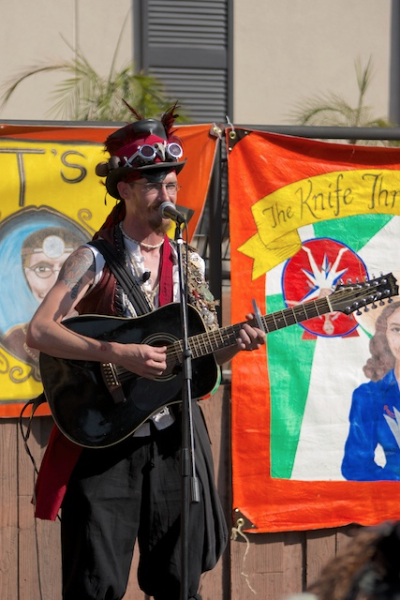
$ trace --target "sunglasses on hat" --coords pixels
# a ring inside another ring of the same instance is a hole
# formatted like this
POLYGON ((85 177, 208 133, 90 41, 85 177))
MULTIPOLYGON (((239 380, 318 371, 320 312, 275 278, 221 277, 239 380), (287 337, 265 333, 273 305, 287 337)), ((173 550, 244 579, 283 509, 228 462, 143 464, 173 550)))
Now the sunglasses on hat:
POLYGON ((125 162, 125 166, 133 166, 134 159, 140 158, 145 163, 151 162, 158 156, 163 161, 168 160, 177 161, 183 154, 183 149, 177 142, 173 142, 168 144, 157 143, 152 145, 148 144, 144 144, 138 148, 138 149, 130 158, 124 157, 125 162))

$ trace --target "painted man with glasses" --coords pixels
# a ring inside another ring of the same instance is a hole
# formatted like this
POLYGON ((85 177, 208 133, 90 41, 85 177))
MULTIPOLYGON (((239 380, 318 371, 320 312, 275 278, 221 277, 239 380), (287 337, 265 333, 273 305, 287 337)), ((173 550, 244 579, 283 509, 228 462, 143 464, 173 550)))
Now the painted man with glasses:
MULTIPOLYGON (((83 236, 63 227, 45 227, 37 230, 27 236, 22 245, 21 254, 22 269, 28 288, 39 305, 42 301, 55 283, 65 261, 77 247, 83 243, 83 236)), ((2 338, 2 343, 8 351, 32 368, 31 375, 35 380, 40 381, 39 362, 39 354, 37 350, 27 347, 26 338, 28 322, 12 326, 2 338)))
MULTIPOLYGON (((37 484, 36 517, 54 519, 61 507, 63 600, 119 600, 125 595, 134 545, 137 538, 140 554, 138 581, 141 589, 156 600, 179 600, 181 579, 180 524, 181 473, 180 469, 181 425, 179 405, 162 406, 129 436, 118 443, 104 448, 82 448, 66 439, 55 427, 43 460, 37 484)), ((106 191, 118 201, 103 227, 95 237, 110 244, 136 282, 150 311, 180 300, 176 246, 166 234, 171 224, 159 208, 165 202, 175 205, 179 188, 177 177, 184 165, 182 144, 173 131, 175 105, 158 120, 144 119, 131 109, 137 120, 111 134, 104 145, 111 158, 97 167, 96 174, 106 178, 106 191)), ((28 335, 28 344, 49 355, 63 358, 114 364, 143 378, 156 381, 167 369, 167 347, 140 343, 122 343, 93 338, 72 332, 62 325, 62 320, 73 311, 84 314, 117 315, 121 317, 136 317, 136 309, 97 246, 84 245, 72 254, 66 262, 55 285, 33 317, 28 335)), ((227 544, 227 529, 214 483, 211 450, 203 418, 197 402, 193 402, 193 414, 196 464, 200 486, 200 501, 190 505, 189 525, 188 598, 198 598, 200 574, 214 567, 227 544)), ((218 327, 214 301, 204 281, 204 262, 195 250, 188 248, 189 300, 202 316, 206 330, 213 331, 218 327)), ((238 334, 236 345, 218 351, 215 358, 219 364, 231 359, 238 351, 257 349, 264 341, 264 333, 246 323, 238 334)))

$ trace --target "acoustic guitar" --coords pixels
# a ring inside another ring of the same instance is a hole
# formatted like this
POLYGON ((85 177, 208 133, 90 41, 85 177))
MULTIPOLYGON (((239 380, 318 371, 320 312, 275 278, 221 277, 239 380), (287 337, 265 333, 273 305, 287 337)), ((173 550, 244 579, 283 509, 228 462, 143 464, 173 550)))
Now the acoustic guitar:
MULTIPOLYGON (((136 318, 127 318, 92 315, 84 315, 64 320, 63 325, 72 331, 85 336, 110 342, 147 344, 157 346, 167 346, 167 368, 163 375, 152 380, 141 377, 114 364, 56 358, 42 353, 39 359, 42 380, 46 397, 56 424, 66 437, 82 447, 102 448, 116 444, 134 433, 139 426, 164 406, 181 402, 183 344, 179 338, 181 334, 181 316, 179 303, 172 303, 164 306, 153 312, 136 318)), ((369 305, 375 305, 398 294, 395 276, 388 274, 366 282, 337 286, 331 295, 263 316, 259 315, 252 324, 263 328, 268 333, 332 312, 338 311, 348 315, 369 305)), ((219 372, 213 353, 218 350, 235 345, 242 323, 220 328, 214 331, 207 331, 200 315, 196 309, 189 306, 188 316, 189 344, 192 360, 192 399, 202 398, 211 392, 217 384, 219 372)))

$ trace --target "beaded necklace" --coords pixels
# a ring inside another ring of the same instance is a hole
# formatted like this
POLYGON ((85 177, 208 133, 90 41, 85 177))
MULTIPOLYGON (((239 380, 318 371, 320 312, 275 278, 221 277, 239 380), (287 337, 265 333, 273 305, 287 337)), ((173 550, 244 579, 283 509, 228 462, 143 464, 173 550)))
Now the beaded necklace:
POLYGON ((142 242, 140 242, 129 236, 124 230, 122 226, 122 223, 120 223, 120 228, 122 233, 125 238, 134 243, 146 249, 151 250, 160 248, 163 244, 164 242, 164 238, 158 243, 154 245, 149 244, 142 242))

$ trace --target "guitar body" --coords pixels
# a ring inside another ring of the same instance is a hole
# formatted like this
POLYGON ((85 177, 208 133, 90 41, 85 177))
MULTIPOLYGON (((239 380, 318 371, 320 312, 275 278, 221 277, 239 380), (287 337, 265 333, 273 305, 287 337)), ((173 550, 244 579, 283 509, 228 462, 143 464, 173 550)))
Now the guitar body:
MULTIPOLYGON (((181 401, 183 376, 181 364, 177 360, 173 369, 155 380, 147 379, 125 371, 125 377, 121 378, 120 397, 113 397, 104 380, 101 363, 89 361, 79 361, 56 358, 45 354, 40 354, 41 375, 46 397, 56 424, 65 435, 74 442, 84 447, 99 448, 114 445, 131 435, 145 421, 164 406, 181 401)), ((137 343, 158 346, 168 346, 182 339, 180 306, 177 302, 160 308, 156 311, 137 318, 126 318, 91 315, 85 315, 65 320, 62 324, 76 333, 100 340, 124 343, 137 343)), ((192 399, 200 398, 210 393, 217 383, 219 371, 213 355, 209 354, 192 360, 192 399)), ((203 321, 197 310, 188 306, 188 322, 189 336, 204 334, 205 328, 203 321)))

